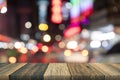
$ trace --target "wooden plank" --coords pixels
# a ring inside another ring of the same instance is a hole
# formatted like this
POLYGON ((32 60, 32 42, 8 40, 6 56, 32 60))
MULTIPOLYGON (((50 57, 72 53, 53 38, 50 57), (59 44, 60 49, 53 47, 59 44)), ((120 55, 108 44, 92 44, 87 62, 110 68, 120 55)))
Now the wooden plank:
POLYGON ((10 76, 10 80, 43 80, 43 75, 48 65, 49 64, 45 64, 39 63, 40 64, 34 63, 28 63, 28 64, 18 70, 12 74, 10 76))
POLYGON ((12 64, 4 63, 0 63, 0 80, 44 80, 42 79, 47 80, 120 80, 120 64, 116 64, 100 63, 86 63, 82 64, 78 63, 53 63, 47 64, 37 63, 39 64, 35 63, 20 63, 12 64))
POLYGON ((119 69, 120 71, 120 64, 116 63, 117 64, 110 64, 113 66, 119 69))
POLYGON ((70 80, 71 76, 68 68, 66 63, 50 63, 44 75, 44 79, 47 80, 70 80))
POLYGON ((72 63, 68 63, 68 65, 72 78, 72 80, 104 80, 104 76, 101 72, 90 66, 90 64, 86 64, 72 63))
POLYGON ((27 63, 18 63, 14 64, 6 64, 8 65, 4 64, 0 64, 3 65, 5 65, 1 67, 0 70, 0 80, 9 80, 9 75, 16 71, 17 70, 25 65, 27 63))
POLYGON ((95 64, 91 64, 91 66, 95 68, 99 71, 105 75, 105 80, 120 80, 120 64, 119 67, 112 64, 98 63, 95 64))
POLYGON ((0 70, 1 70, 5 69, 5 66, 8 66, 8 63, 0 63, 0 70))
POLYGON ((9 64, 7 63, 0 63, 0 68, 4 67, 5 66, 9 64))

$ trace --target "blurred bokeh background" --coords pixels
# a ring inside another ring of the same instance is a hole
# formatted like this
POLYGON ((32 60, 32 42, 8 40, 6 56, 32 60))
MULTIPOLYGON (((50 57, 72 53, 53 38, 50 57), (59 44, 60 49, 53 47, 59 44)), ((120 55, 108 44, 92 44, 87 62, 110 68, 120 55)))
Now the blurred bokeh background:
POLYGON ((0 63, 10 63, 25 62, 38 63, 43 62, 41 63, 56 62, 78 62, 82 63, 91 62, 91 63, 96 62, 108 62, 119 63, 120 61, 120 0, 0 0, 0 63))

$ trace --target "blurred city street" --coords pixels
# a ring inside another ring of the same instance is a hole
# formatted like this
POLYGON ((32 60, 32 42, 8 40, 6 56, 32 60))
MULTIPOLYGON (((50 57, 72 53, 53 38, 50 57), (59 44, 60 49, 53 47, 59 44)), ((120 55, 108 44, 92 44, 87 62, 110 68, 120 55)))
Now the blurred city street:
POLYGON ((66 62, 93 63, 98 63, 96 62, 102 63, 106 62, 107 63, 120 63, 120 0, 0 0, 0 63, 47 63, 51 62, 56 63, 66 62))

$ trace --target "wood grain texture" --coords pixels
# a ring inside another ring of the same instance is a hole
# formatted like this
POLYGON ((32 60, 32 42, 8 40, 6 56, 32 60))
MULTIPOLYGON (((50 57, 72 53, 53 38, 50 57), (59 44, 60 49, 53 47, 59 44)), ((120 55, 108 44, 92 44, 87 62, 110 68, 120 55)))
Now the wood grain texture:
POLYGON ((5 68, 5 66, 9 65, 6 63, 0 63, 0 70, 6 69, 5 68))
POLYGON ((116 64, 102 63, 81 63, 83 64, 79 63, 51 63, 47 64, 39 63, 20 63, 12 64, 4 63, 0 63, 0 80, 120 80, 120 64, 116 64))
POLYGON ((99 71, 103 74, 104 74, 105 78, 104 80, 120 80, 120 64, 118 67, 116 64, 116 66, 112 64, 98 63, 94 64, 90 64, 90 65, 99 71))
POLYGON ((18 63, 14 64, 1 64, 5 66, 0 66, 0 80, 9 80, 9 75, 16 71, 17 70, 25 65, 25 63, 18 63))
POLYGON ((0 63, 0 69, 5 66, 9 64, 7 63, 0 63))
POLYGON ((71 76, 68 68, 66 63, 50 63, 44 75, 44 80, 70 80, 71 76))
POLYGON ((49 64, 45 64, 39 63, 40 64, 34 63, 28 63, 28 64, 18 70, 12 74, 10 76, 10 80, 43 80, 43 76, 46 69, 48 65, 49 64))
POLYGON ((68 66, 70 70, 70 72, 72 76, 72 80, 104 80, 104 76, 101 72, 90 66, 88 65, 90 64, 84 64, 72 63, 68 63, 68 66))

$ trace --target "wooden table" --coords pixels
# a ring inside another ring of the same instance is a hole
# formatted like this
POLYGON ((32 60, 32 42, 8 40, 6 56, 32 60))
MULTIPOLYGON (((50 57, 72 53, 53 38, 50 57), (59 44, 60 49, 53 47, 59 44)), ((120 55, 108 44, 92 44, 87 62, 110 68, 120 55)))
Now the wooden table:
POLYGON ((81 63, 83 64, 79 63, 51 63, 45 64, 41 63, 37 64, 39 63, 20 63, 12 64, 4 63, 0 63, 0 80, 120 80, 120 64, 116 64, 102 63, 81 63))

